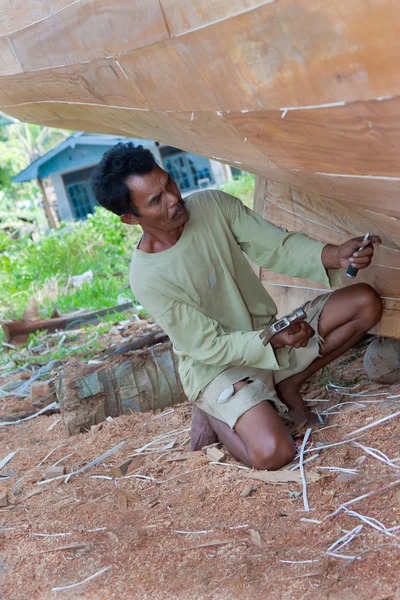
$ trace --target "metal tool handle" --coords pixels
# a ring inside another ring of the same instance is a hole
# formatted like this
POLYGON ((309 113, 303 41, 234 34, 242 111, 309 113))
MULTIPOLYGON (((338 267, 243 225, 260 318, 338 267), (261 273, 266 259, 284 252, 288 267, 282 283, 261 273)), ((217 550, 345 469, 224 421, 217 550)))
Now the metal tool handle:
MULTIPOLYGON (((358 269, 350 265, 347 270, 346 272, 346 276, 350 278, 354 278, 356 277, 358 273, 358 269)), ((370 237, 370 233, 368 233, 364 236, 363 241, 367 241, 370 237)), ((365 248, 365 246, 363 246, 359 248, 358 251, 359 252, 363 251, 365 248)))

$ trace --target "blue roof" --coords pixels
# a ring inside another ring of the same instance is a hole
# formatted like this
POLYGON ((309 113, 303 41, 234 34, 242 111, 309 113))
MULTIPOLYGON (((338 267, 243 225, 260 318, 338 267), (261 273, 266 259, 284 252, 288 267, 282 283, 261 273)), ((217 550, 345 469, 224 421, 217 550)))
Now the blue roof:
MULTIPOLYGON (((111 147, 119 142, 125 142, 130 141, 137 145, 143 145, 147 147, 151 146, 154 142, 139 139, 113 135, 103 134, 98 134, 79 132, 75 132, 65 140, 39 158, 34 161, 25 169, 12 178, 15 184, 30 181, 38 178, 42 167, 56 156, 68 148, 74 148, 78 145, 111 147)), ((46 169, 46 177, 57 170, 54 167, 54 170, 46 169)))

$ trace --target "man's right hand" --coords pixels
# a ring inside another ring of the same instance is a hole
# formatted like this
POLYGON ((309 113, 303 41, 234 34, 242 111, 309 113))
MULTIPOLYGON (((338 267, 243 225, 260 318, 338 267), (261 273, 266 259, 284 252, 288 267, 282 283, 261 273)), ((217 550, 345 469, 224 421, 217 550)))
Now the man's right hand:
POLYGON ((287 346, 298 348, 307 346, 309 339, 313 337, 315 333, 314 329, 305 321, 301 321, 300 323, 296 323, 296 326, 292 326, 273 336, 270 340, 270 344, 274 349, 278 349, 287 346))

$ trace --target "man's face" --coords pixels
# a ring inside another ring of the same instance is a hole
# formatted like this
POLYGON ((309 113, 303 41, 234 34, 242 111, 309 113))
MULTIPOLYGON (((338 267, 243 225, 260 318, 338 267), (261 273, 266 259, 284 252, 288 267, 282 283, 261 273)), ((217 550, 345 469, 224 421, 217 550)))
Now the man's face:
POLYGON ((182 197, 176 185, 167 172, 157 166, 148 174, 140 176, 132 176, 127 179, 126 183, 131 193, 132 201, 138 212, 137 223, 141 225, 144 229, 149 228, 153 228, 165 231, 172 231, 181 227, 188 221, 188 215, 182 197))

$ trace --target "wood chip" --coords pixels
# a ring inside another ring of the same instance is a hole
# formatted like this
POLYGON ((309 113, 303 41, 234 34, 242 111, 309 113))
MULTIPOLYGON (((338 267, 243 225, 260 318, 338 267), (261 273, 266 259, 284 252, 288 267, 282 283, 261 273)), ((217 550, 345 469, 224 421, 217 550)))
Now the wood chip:
MULTIPOLYGON (((258 471, 246 473, 243 474, 244 477, 250 479, 256 479, 273 485, 278 484, 293 483, 302 483, 301 475, 299 471, 289 471, 286 470, 282 471, 258 471)), ((315 483, 323 477, 314 471, 309 471, 305 474, 307 483, 315 483)))
POLYGON ((45 492, 43 491, 48 491, 49 488, 46 489, 42 488, 36 488, 32 490, 31 490, 26 494, 25 499, 25 500, 30 498, 36 495, 45 492))
POLYGON ((259 532, 253 529, 250 529, 249 531, 250 537, 252 544, 253 544, 258 547, 263 547, 264 545, 259 532))
POLYGON ((205 453, 207 458, 212 462, 222 462, 226 459, 226 454, 222 451, 215 447, 210 447, 212 448, 207 448, 206 453, 205 453))
POLYGON ((57 477, 59 477, 65 474, 65 466, 58 465, 60 466, 54 466, 50 467, 45 471, 44 476, 45 474, 45 479, 53 479, 57 477))
POLYGON ((207 449, 212 448, 219 448, 221 447, 221 443, 219 442, 215 442, 215 443, 207 445, 202 447, 201 451, 205 454, 206 454, 207 449))
POLYGON ((128 507, 128 498, 126 494, 121 490, 118 490, 118 496, 117 494, 118 504, 118 509, 121 510, 126 510, 128 507))
POLYGON ((133 463, 133 459, 129 459, 127 460, 121 464, 112 468, 112 472, 111 473, 113 478, 116 478, 121 477, 127 474, 129 466, 133 463))
POLYGON ((87 543, 81 543, 77 542, 75 543, 67 544, 65 545, 40 551, 36 554, 40 554, 52 552, 68 550, 75 550, 88 548, 92 545, 87 543))
POLYGON ((241 493, 241 497, 247 497, 251 495, 255 490, 256 489, 251 483, 247 483, 244 487, 241 493))
POLYGON ((359 474, 357 473, 353 473, 341 472, 336 478, 336 482, 341 483, 348 483, 353 481, 359 478, 359 474))
POLYGON ((191 457, 188 455, 176 455, 166 459, 164 462, 167 463, 183 461, 189 460, 188 459, 191 457))
POLYGON ((145 455, 137 455, 130 457, 132 458, 132 462, 129 466, 127 470, 127 474, 129 474, 137 470, 141 467, 146 464, 147 459, 145 455))
POLYGON ((7 496, 7 492, 0 492, 0 507, 5 507, 8 505, 7 496))

